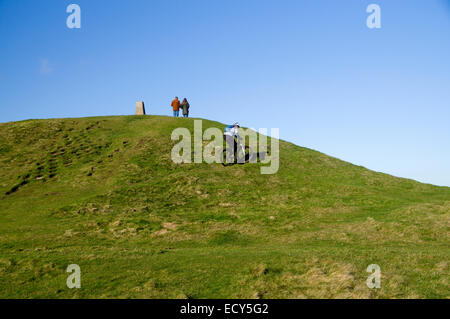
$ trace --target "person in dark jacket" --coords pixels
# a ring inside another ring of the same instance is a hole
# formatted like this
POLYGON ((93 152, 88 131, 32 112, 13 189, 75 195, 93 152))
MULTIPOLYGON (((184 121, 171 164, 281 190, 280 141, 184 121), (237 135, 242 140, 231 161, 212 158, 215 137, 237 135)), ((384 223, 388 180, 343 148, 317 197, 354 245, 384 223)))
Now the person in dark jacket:
POLYGON ((189 113, 189 110, 190 106, 186 98, 184 98, 184 99, 180 107, 181 107, 183 116, 186 117, 188 117, 189 113))

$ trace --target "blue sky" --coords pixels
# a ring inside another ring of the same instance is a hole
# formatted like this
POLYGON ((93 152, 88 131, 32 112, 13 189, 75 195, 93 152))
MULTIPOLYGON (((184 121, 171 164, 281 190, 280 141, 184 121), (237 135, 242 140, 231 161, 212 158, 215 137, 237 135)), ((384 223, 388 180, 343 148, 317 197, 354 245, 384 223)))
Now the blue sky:
POLYGON ((150 114, 171 115, 170 102, 175 95, 189 98, 192 108, 191 115, 227 123, 238 121, 247 127, 278 127, 281 138, 374 170, 433 184, 450 186, 450 1, 442 0, 349 0, 343 1, 325 0, 78 0, 0 0, 0 122, 37 118, 74 117, 133 114, 136 100, 144 100, 150 114), (71 2, 81 6, 82 29, 69 29, 66 25, 66 8, 71 2), (369 29, 366 25, 366 8, 371 2, 381 6, 381 29, 369 29))

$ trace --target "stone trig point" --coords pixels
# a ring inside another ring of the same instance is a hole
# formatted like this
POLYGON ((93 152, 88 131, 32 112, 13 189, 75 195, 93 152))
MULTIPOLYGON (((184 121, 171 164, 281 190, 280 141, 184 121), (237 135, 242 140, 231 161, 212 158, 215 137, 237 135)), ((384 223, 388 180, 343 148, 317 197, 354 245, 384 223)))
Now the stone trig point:
POLYGON ((140 101, 136 102, 136 109, 135 114, 138 115, 144 115, 146 114, 145 109, 144 103, 143 101, 140 101))

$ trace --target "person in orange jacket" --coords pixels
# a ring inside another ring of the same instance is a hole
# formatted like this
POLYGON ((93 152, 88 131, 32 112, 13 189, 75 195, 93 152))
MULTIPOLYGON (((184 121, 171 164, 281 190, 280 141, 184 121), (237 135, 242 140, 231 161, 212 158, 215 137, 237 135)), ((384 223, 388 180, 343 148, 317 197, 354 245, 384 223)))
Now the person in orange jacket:
POLYGON ((180 102, 178 98, 179 97, 174 97, 176 98, 172 101, 171 105, 173 109, 173 115, 174 117, 178 117, 179 115, 180 102))

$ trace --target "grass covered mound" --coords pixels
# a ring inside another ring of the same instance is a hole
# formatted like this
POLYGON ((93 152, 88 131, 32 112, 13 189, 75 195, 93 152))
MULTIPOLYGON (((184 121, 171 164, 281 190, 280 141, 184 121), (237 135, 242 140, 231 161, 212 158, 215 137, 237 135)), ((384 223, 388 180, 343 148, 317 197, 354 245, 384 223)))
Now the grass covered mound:
MULTIPOLYGON (((313 298, 449 298, 449 250, 450 188, 428 185, 375 172, 280 140, 280 169, 276 175, 260 175, 260 163, 224 167, 219 164, 173 164, 170 151, 176 142, 170 140, 172 129, 185 126, 193 132, 194 119, 153 116, 119 116, 73 119, 35 120, 0 124, 0 298, 313 298), (81 289, 68 289, 66 267, 77 263, 81 268, 81 289), (381 289, 368 289, 366 267, 377 263, 381 268, 381 289)), ((203 128, 225 126, 219 123, 203 120, 203 128)))

